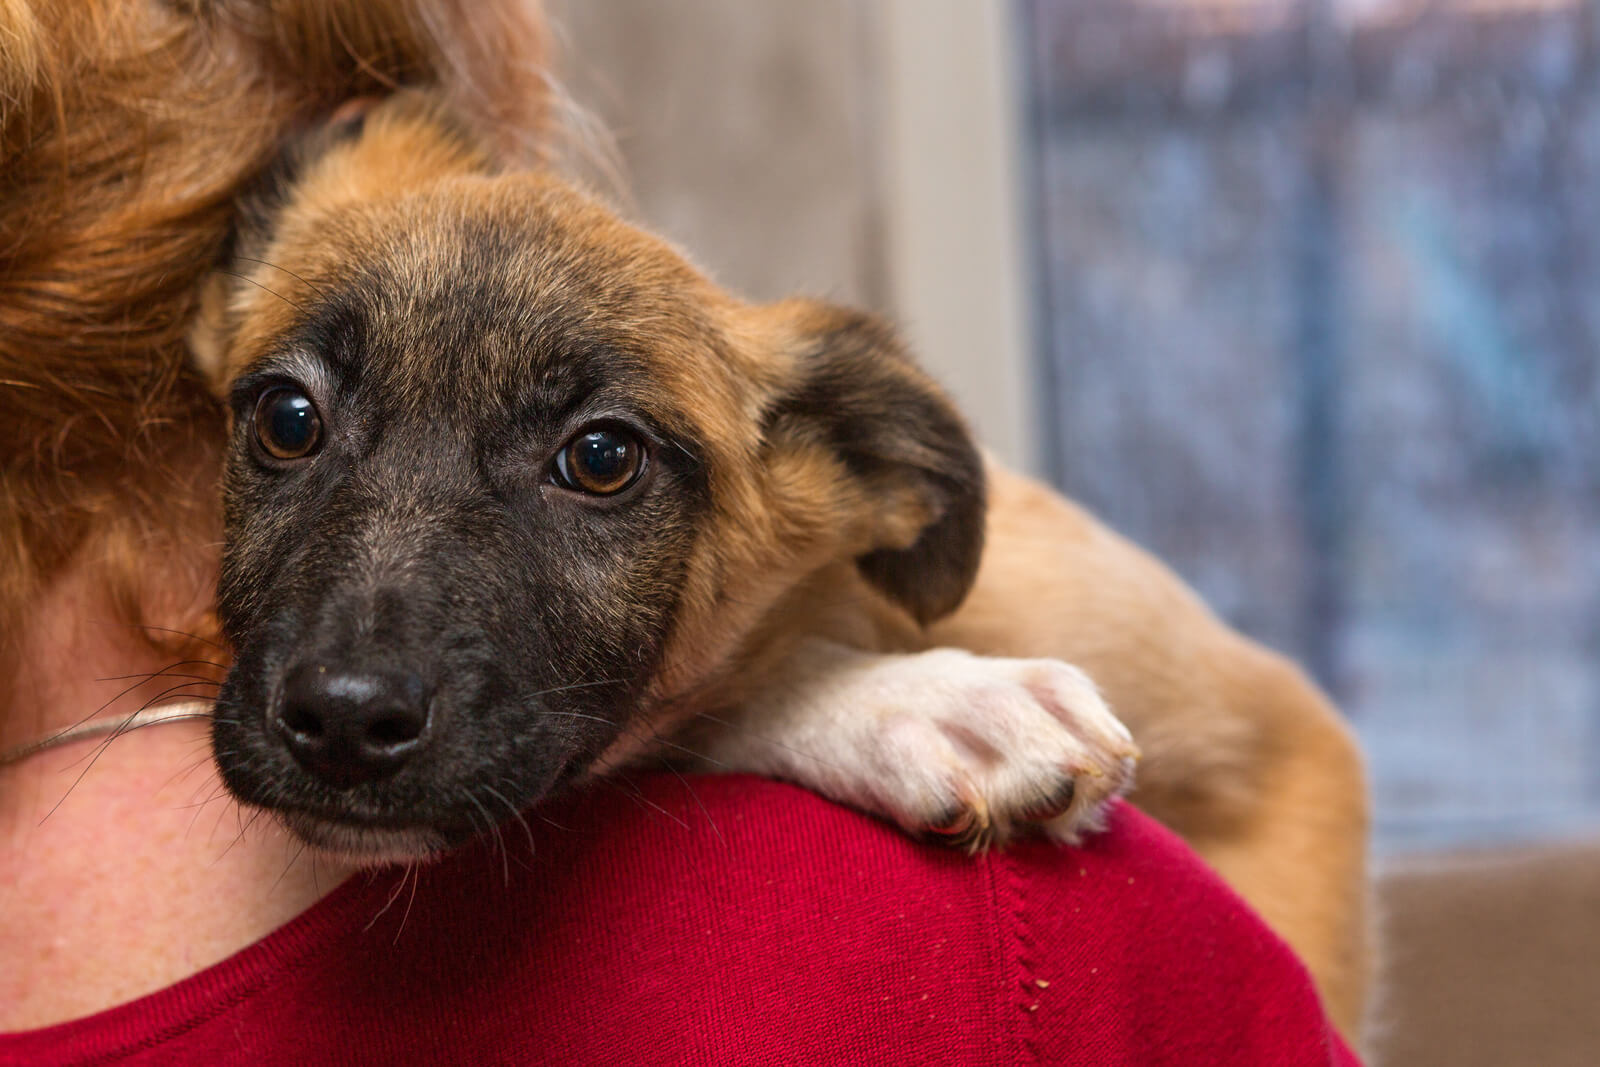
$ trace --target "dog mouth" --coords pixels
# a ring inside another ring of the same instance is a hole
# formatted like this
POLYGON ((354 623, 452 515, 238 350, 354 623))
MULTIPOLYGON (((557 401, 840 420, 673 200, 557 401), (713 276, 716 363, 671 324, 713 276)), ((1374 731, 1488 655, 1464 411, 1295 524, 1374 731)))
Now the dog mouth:
POLYGON ((334 861, 360 867, 374 867, 430 861, 449 851, 453 844, 452 838, 435 827, 343 815, 335 817, 303 811, 279 811, 273 813, 287 829, 306 844, 334 861))
POLYGON ((383 732, 385 717, 394 714, 396 688, 344 686, 355 697, 298 710, 269 684, 275 672, 249 670, 256 660, 242 657, 219 696, 212 726, 212 751, 223 783, 236 802, 264 813, 315 854, 350 866, 369 867, 427 861, 497 832, 589 764, 591 751, 605 742, 547 731, 549 716, 542 706, 528 701, 520 706, 499 690, 488 701, 475 689, 450 691, 433 703, 433 723, 397 739, 383 732), (361 702, 369 690, 382 698, 361 702))
POLYGON ((219 760, 225 784, 238 801, 269 816, 311 851, 336 863, 364 868, 431 861, 480 838, 498 835, 500 824, 524 818, 525 810, 586 775, 586 760, 571 754, 539 773, 526 774, 530 760, 519 760, 521 775, 480 765, 467 777, 461 773, 433 775, 398 790, 385 789, 382 782, 353 790, 332 790, 287 767, 265 779, 248 773, 253 761, 219 760))

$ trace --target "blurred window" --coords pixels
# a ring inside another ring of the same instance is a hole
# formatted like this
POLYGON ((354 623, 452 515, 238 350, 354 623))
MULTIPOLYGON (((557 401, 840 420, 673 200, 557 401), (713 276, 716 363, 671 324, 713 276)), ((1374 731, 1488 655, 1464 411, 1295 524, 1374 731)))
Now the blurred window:
POLYGON ((1597 4, 1548 0, 1016 0, 1027 66, 1031 172, 1040 224, 1041 343, 1052 476, 1066 489, 1173 565, 1233 623, 1306 664, 1352 718, 1368 748, 1378 803, 1380 844, 1391 850, 1554 833, 1600 824, 1600 84, 1597 4))

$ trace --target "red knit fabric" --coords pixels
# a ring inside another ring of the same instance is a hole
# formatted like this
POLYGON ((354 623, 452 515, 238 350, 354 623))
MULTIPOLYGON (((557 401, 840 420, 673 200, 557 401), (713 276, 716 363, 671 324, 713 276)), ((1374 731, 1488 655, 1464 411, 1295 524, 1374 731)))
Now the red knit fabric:
POLYGON ((1034 842, 978 859, 912 843, 895 830, 788 786, 744 777, 652 778, 627 786, 598 786, 507 829, 507 855, 484 844, 422 870, 414 890, 393 871, 357 877, 286 927, 228 960, 164 991, 86 1019, 0 1039, 0 1064, 594 1064, 998 1064, 1349 1065, 1357 1061, 1330 1031, 1305 972, 1288 951, 1176 838, 1130 807, 1119 808, 1110 832, 1075 850, 1034 842))

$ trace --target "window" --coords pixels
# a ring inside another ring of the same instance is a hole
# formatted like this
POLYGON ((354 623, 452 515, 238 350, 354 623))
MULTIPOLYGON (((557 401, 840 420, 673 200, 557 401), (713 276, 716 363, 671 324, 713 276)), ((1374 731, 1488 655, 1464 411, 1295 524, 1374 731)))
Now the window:
POLYGON ((1038 240, 1041 367, 1050 475, 1065 489, 1172 564, 1231 622, 1306 664, 1352 718, 1370 753, 1383 848, 1399 849, 1556 832, 1600 823, 1600 94, 1595 5, 1557 0, 1017 0, 1038 240))

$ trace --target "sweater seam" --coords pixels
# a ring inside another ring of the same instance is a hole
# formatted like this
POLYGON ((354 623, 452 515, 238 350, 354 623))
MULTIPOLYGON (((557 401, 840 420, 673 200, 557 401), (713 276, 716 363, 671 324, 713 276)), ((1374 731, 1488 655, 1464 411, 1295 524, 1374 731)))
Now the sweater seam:
POLYGON ((1040 1064, 1041 1060, 1034 1024, 1037 1006, 1028 995, 1032 988, 1031 937, 1026 929, 1026 914, 1021 890, 1013 865, 1004 853, 991 853, 986 864, 989 886, 992 946, 1000 985, 1000 1007, 1006 1042, 1011 1051, 1006 1062, 1017 1064, 1040 1064))
POLYGON ((1002 855, 1001 871, 1010 906, 1010 929, 1013 955, 1015 989, 1020 1017, 1020 1045, 1030 1063, 1038 1064, 1043 1061, 1038 1038, 1041 987, 1038 982, 1038 956, 1028 900, 1028 879, 1020 874, 1010 855, 1002 855))

